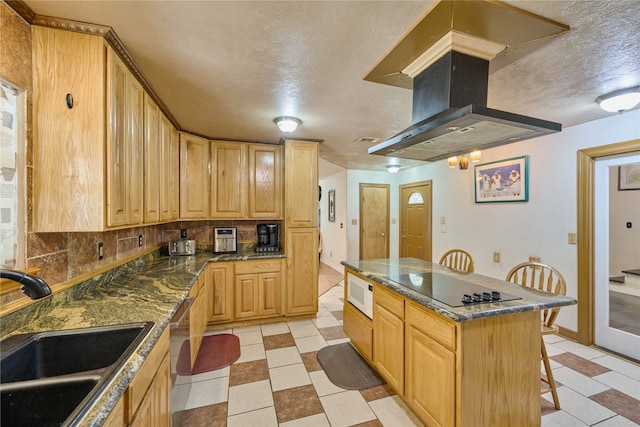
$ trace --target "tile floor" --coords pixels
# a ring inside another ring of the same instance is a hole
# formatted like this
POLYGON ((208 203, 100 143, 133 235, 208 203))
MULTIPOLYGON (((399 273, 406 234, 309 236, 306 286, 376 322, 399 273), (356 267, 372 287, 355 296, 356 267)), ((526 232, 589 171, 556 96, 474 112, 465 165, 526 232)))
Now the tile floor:
MULTIPOLYGON (((241 356, 231 367, 190 377, 192 388, 187 401, 187 409, 173 417, 186 427, 194 426, 291 427, 351 426, 372 427, 377 426, 400 427, 422 425, 393 391, 385 386, 359 391, 346 390, 333 385, 317 362, 316 353, 322 347, 347 341, 341 327, 344 288, 339 284, 320 297, 318 314, 316 319, 267 324, 211 333, 234 333, 240 338, 241 356)), ((598 426, 609 427, 640 426, 640 367, 592 348, 586 347, 557 336, 548 338, 547 347, 556 379, 562 410, 555 410, 549 393, 542 398, 542 427, 598 426)))

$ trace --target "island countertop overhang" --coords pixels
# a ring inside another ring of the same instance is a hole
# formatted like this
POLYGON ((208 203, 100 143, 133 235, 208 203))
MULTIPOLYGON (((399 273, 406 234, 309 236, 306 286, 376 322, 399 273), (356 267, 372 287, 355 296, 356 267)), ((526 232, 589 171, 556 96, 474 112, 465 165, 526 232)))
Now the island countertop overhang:
POLYGON ((340 263, 347 268, 373 281, 457 322, 461 322, 491 317, 503 316, 532 311, 537 311, 576 304, 577 300, 573 297, 563 296, 542 292, 479 274, 459 272, 438 264, 414 258, 391 258, 389 259, 357 260, 345 260, 340 263), (413 273, 431 273, 435 272, 478 285, 517 296, 521 298, 517 300, 475 304, 458 307, 452 307, 408 288, 388 278, 390 276, 413 273))

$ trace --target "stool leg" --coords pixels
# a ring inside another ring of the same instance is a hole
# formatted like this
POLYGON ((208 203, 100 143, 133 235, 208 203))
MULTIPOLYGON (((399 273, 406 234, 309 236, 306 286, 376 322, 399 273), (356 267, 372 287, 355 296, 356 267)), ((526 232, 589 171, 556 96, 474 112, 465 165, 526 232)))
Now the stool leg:
POLYGON ((541 343, 542 359, 544 364, 550 390, 552 394, 553 399, 555 408, 559 410, 560 408, 559 399, 557 394, 556 387, 547 353, 545 344, 543 339, 541 337, 541 343))

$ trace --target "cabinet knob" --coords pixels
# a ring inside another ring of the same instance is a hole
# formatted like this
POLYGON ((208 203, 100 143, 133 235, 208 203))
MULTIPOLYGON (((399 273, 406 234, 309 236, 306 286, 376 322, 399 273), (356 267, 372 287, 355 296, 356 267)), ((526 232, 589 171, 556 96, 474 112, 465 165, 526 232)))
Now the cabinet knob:
POLYGON ((69 109, 72 109, 74 105, 74 102, 73 97, 71 93, 68 93, 66 96, 66 104, 69 109))

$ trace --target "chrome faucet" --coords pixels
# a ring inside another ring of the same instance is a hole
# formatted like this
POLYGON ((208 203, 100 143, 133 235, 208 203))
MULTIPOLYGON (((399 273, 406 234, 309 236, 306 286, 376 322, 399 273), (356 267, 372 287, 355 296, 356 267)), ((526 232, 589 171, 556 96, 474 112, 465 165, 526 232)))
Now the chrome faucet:
POLYGON ((51 294, 51 290, 47 283, 42 278, 20 271, 2 269, 0 272, 0 278, 5 278, 20 283, 22 292, 33 300, 38 299, 51 294))

